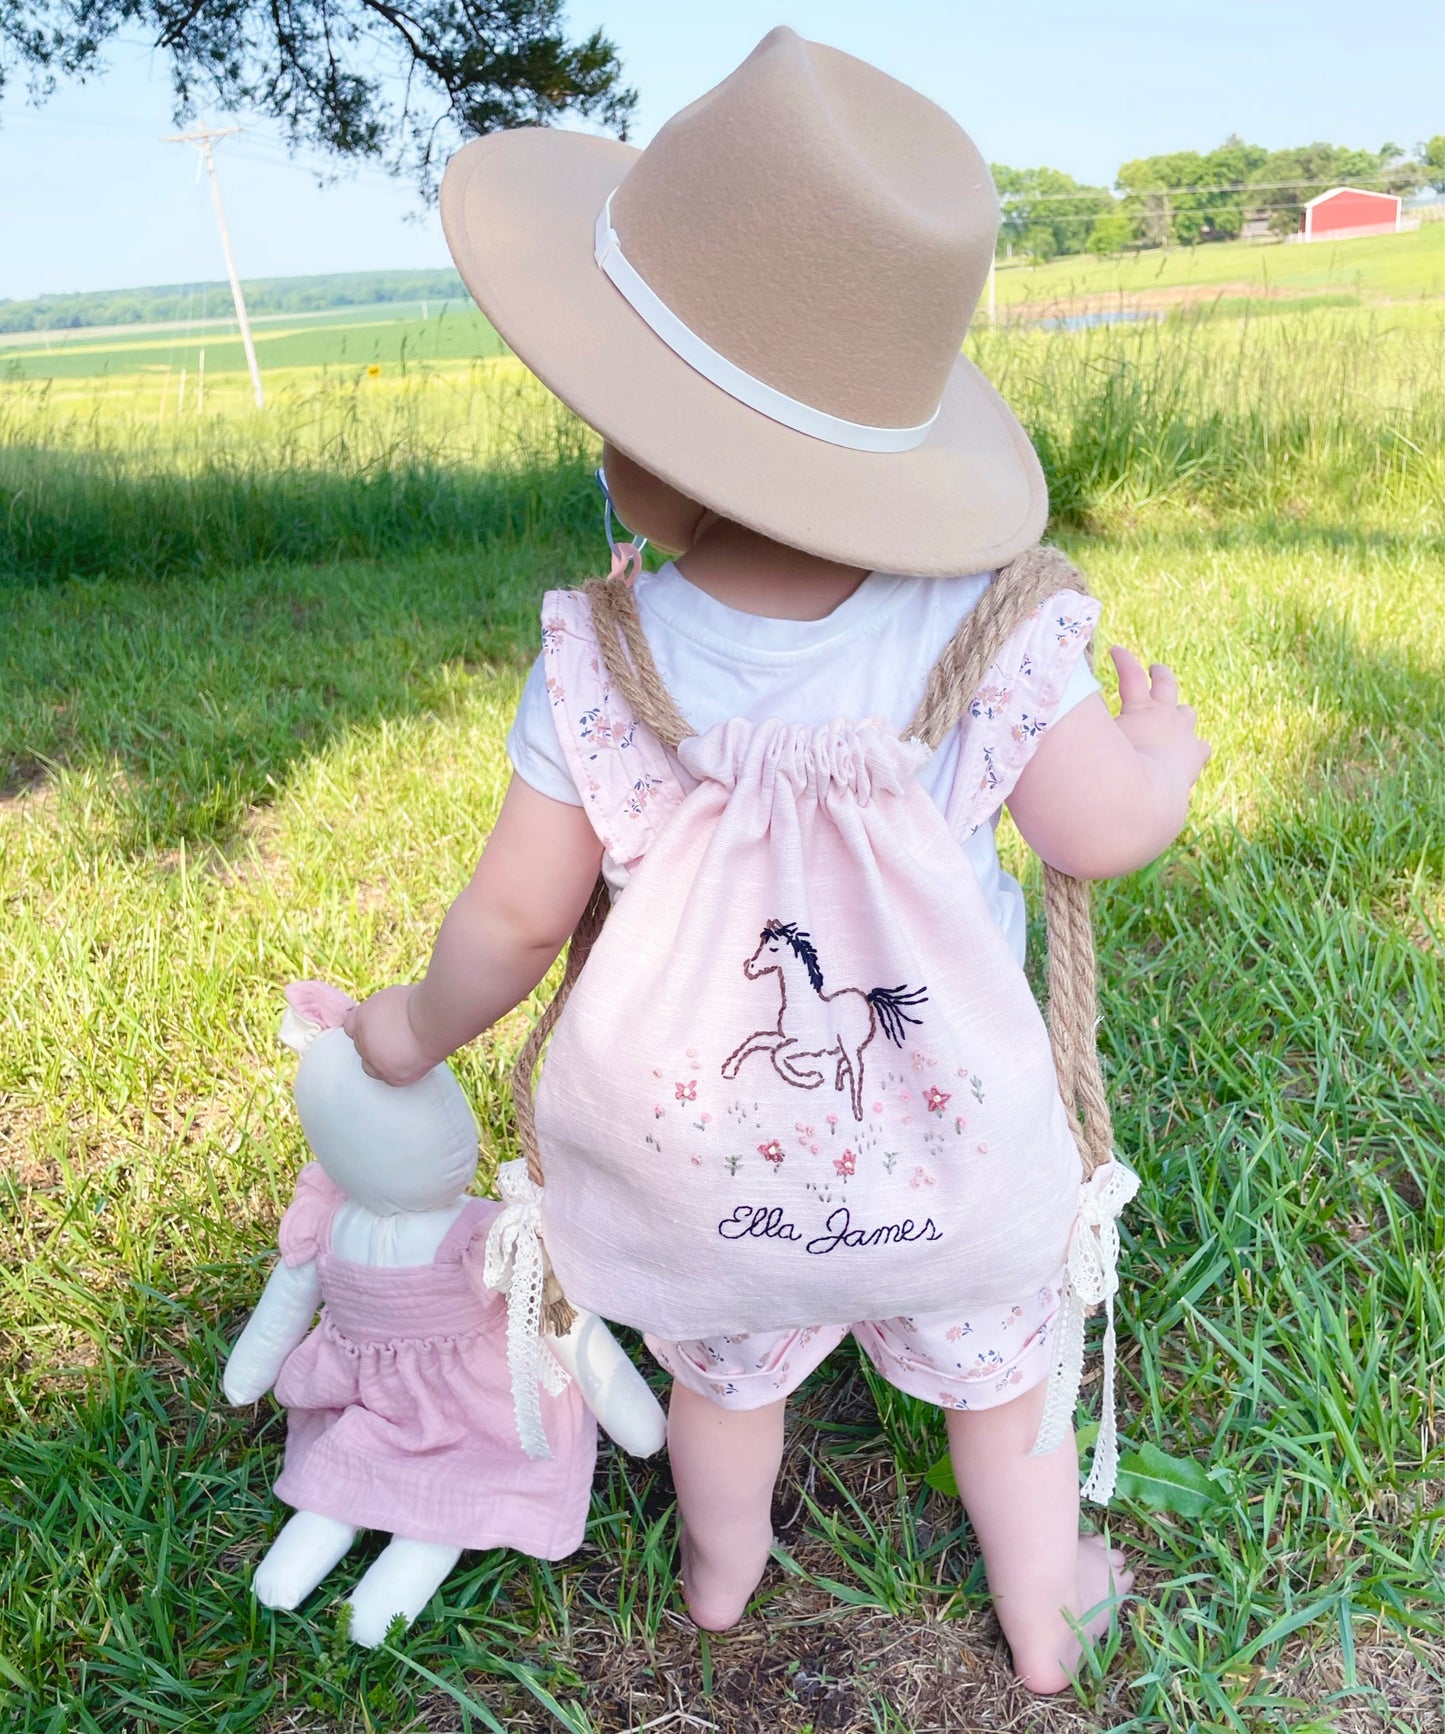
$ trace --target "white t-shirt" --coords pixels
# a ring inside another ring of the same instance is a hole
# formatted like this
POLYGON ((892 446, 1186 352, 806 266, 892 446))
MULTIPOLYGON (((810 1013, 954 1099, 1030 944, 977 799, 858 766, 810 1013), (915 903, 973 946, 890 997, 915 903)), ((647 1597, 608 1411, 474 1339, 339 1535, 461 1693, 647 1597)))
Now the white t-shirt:
MULTIPOLYGON (((901 731, 910 723, 921 701, 928 672, 990 581, 991 573, 936 580, 872 573, 841 605, 819 621, 776 619, 733 610, 695 587, 669 562, 655 573, 639 575, 635 588, 639 614, 661 676, 681 711, 699 732, 734 717, 820 725, 837 718, 882 718, 901 731)), ((516 774, 542 794, 576 806, 581 804, 560 745, 541 658, 529 673, 507 748, 516 774)), ((963 843, 993 915, 1021 963, 1024 957, 1025 913, 1022 889, 1000 866, 994 835, 997 817, 963 843)), ((960 750, 956 729, 919 772, 919 782, 941 810, 947 806, 960 750)), ((1055 714, 1056 720, 1100 687, 1083 658, 1070 674, 1055 714)))

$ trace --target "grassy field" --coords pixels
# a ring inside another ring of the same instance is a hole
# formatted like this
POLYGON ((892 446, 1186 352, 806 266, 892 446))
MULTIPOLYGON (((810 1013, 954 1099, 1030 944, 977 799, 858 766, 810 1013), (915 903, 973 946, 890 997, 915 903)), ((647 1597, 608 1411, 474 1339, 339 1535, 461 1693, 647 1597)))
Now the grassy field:
MULTIPOLYGON (((243 373, 248 365, 233 315, 187 325, 0 335, 0 381, 83 379, 91 390, 99 380, 117 379, 128 392, 147 382, 157 404, 182 414, 181 371, 185 368, 190 382, 188 402, 193 414, 197 406, 196 383, 202 352, 208 376, 243 373)), ((436 364, 497 355, 503 346, 486 320, 470 303, 440 303, 429 305, 394 304, 313 314, 268 316, 253 322, 252 335, 260 369, 268 380, 279 370, 436 364)))
POLYGON ((1181 295, 1321 297, 1367 301, 1437 298, 1445 293, 1445 224, 1429 223, 1399 235, 1303 244, 1232 242, 1127 254, 1116 259, 1063 258, 1038 266, 999 263, 995 291, 1000 307, 1084 298, 1099 300, 1157 299, 1164 306, 1181 295))
MULTIPOLYGON (((224 1408, 217 1369, 256 1294, 302 1152, 275 1030, 285 981, 320 973, 358 992, 413 973, 492 824, 506 773, 502 738, 535 637, 540 590, 598 566, 590 439, 509 363, 287 376, 260 417, 233 379, 199 419, 159 418, 153 383, 16 382, 0 396, 0 958, 0 1186, 5 1187, 0 1462, 11 1542, 0 1562, 0 1726, 30 1734, 330 1734, 413 1730, 722 1730, 729 1734, 1154 1731, 1440 1734, 1445 1662, 1445 1168, 1445 746, 1445 529, 1439 309, 1388 309, 1074 333, 985 333, 977 352, 1023 413, 1049 466, 1060 538, 1106 602, 1106 633, 1172 662, 1216 747, 1187 833, 1160 864, 1099 894, 1105 1049, 1121 1148, 1145 1176, 1124 1259, 1123 1432, 1214 1473, 1183 1511, 1135 1490, 1106 1515, 1141 1572, 1116 1640, 1062 1703, 1034 1704, 1010 1687, 966 1524, 924 1476, 943 1450, 938 1414, 882 1389, 852 1351, 837 1354, 796 1403, 776 1511, 777 1557, 752 1616, 730 1636, 701 1640, 676 1601, 668 1471, 604 1452, 587 1546, 562 1566, 470 1554, 411 1635, 372 1657, 339 1640, 334 1603, 372 1548, 292 1617, 258 1611, 246 1578, 278 1527, 279 1416, 224 1408)), ((459 1061, 496 1158, 510 1154, 503 1080, 530 1013, 519 1010, 459 1061)))
MULTIPOLYGON (((1039 267, 1001 262, 995 289, 1000 319, 1040 318, 1059 311, 1210 307, 1233 315, 1248 304, 1256 315, 1322 307, 1436 300, 1445 295, 1445 225, 1431 224, 1401 235, 1305 245, 1229 243, 1131 254, 1119 259, 1066 258, 1039 267)), ((0 334, 0 383, 32 380, 83 381, 87 393, 102 381, 125 394, 151 394, 156 413, 196 412, 196 373, 203 349, 207 379, 245 371, 245 358, 227 296, 214 290, 194 308, 194 319, 171 325, 0 334), (183 406, 179 378, 184 368, 190 385, 183 406)), ((259 365, 271 389, 285 389, 295 371, 444 366, 501 352, 503 345, 471 303, 391 303, 298 315, 268 314, 252 321, 259 365)))

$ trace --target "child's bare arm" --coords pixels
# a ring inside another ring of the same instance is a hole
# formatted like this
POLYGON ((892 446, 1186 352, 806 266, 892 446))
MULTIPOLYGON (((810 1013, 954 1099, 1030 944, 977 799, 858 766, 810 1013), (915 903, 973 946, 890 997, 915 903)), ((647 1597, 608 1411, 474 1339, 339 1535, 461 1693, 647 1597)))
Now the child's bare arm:
POLYGON ((355 1009, 345 1020, 368 1073, 396 1086, 413 1082, 510 1011, 537 986, 575 928, 596 882, 602 848, 582 808, 551 799, 513 776, 494 830, 471 880, 452 905, 440 929, 426 977, 419 985, 386 988, 355 1009))
POLYGON ((1116 718, 1097 694, 1079 704, 1051 729, 1016 784, 1007 806, 1029 846, 1049 865, 1081 878, 1108 878, 1132 872, 1157 857, 1176 838, 1186 819, 1191 790, 1212 750, 1197 734, 1193 708, 1179 703, 1177 682, 1170 669, 1155 663, 1148 672, 1128 651, 1116 646, 1111 652, 1118 673, 1121 708, 1116 718))

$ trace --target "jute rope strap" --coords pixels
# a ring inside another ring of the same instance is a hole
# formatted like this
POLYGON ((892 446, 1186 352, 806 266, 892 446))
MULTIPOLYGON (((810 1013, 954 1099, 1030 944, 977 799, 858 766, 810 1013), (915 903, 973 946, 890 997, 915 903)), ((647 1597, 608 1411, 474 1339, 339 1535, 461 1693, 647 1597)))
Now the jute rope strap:
MULTIPOLYGON (((1097 1049, 1097 972, 1088 883, 1044 866, 1047 937, 1048 1028, 1062 1098, 1069 1114, 1085 1179, 1112 1156, 1112 1130, 1097 1049)), ((1059 550, 1040 546, 1026 552, 1001 569, 931 670, 921 705, 905 734, 936 749, 966 713, 971 700, 1005 643, 1048 597, 1065 588, 1086 593, 1085 581, 1059 550)), ((643 632, 631 586, 611 576, 585 585, 593 626, 610 679, 635 716, 672 752, 694 733, 663 682, 643 632)), ((545 1181, 535 1133, 534 1072, 542 1050, 587 959, 610 905, 606 886, 600 879, 570 944, 563 982, 521 1049, 511 1082, 518 1137, 531 1179, 540 1186, 545 1181)), ((569 1328, 574 1314, 549 1271, 546 1310, 548 1328, 560 1333, 569 1328)))
MULTIPOLYGON (((1097 1049, 1097 970, 1089 884, 1044 864, 1047 941, 1047 1023, 1062 1098, 1069 1113, 1086 1180, 1112 1156, 1112 1127, 1097 1049)), ((922 703, 906 733, 936 749, 965 714, 971 700, 1006 641, 1046 599, 1064 588, 1087 594, 1084 578, 1061 551, 1038 545, 1003 567, 931 670, 922 703)))

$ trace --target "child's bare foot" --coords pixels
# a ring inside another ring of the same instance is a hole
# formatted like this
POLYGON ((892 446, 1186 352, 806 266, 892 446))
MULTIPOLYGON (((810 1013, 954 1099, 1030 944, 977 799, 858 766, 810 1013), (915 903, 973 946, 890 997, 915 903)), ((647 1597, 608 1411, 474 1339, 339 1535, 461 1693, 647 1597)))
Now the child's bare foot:
MULTIPOLYGON (((1037 1694, 1053 1694, 1065 1689, 1084 1652, 1075 1628, 1057 1611, 1040 1611, 1037 1617, 1020 1622, 1016 1605, 1006 1626, 1017 1676, 1022 1684, 1037 1694)), ((1125 1568, 1122 1550, 1108 1547, 1101 1536, 1080 1535, 1076 1569, 1076 1597, 1067 1610, 1086 1639, 1094 1639, 1106 1632, 1119 1602, 1132 1586, 1134 1574, 1125 1568)))
POLYGON ((739 1622, 766 1568, 771 1546, 771 1536, 764 1544, 760 1555, 756 1547, 733 1546, 724 1557, 704 1556, 684 1527, 679 1536, 681 1589, 690 1615, 698 1626, 711 1631, 725 1631, 739 1622))

